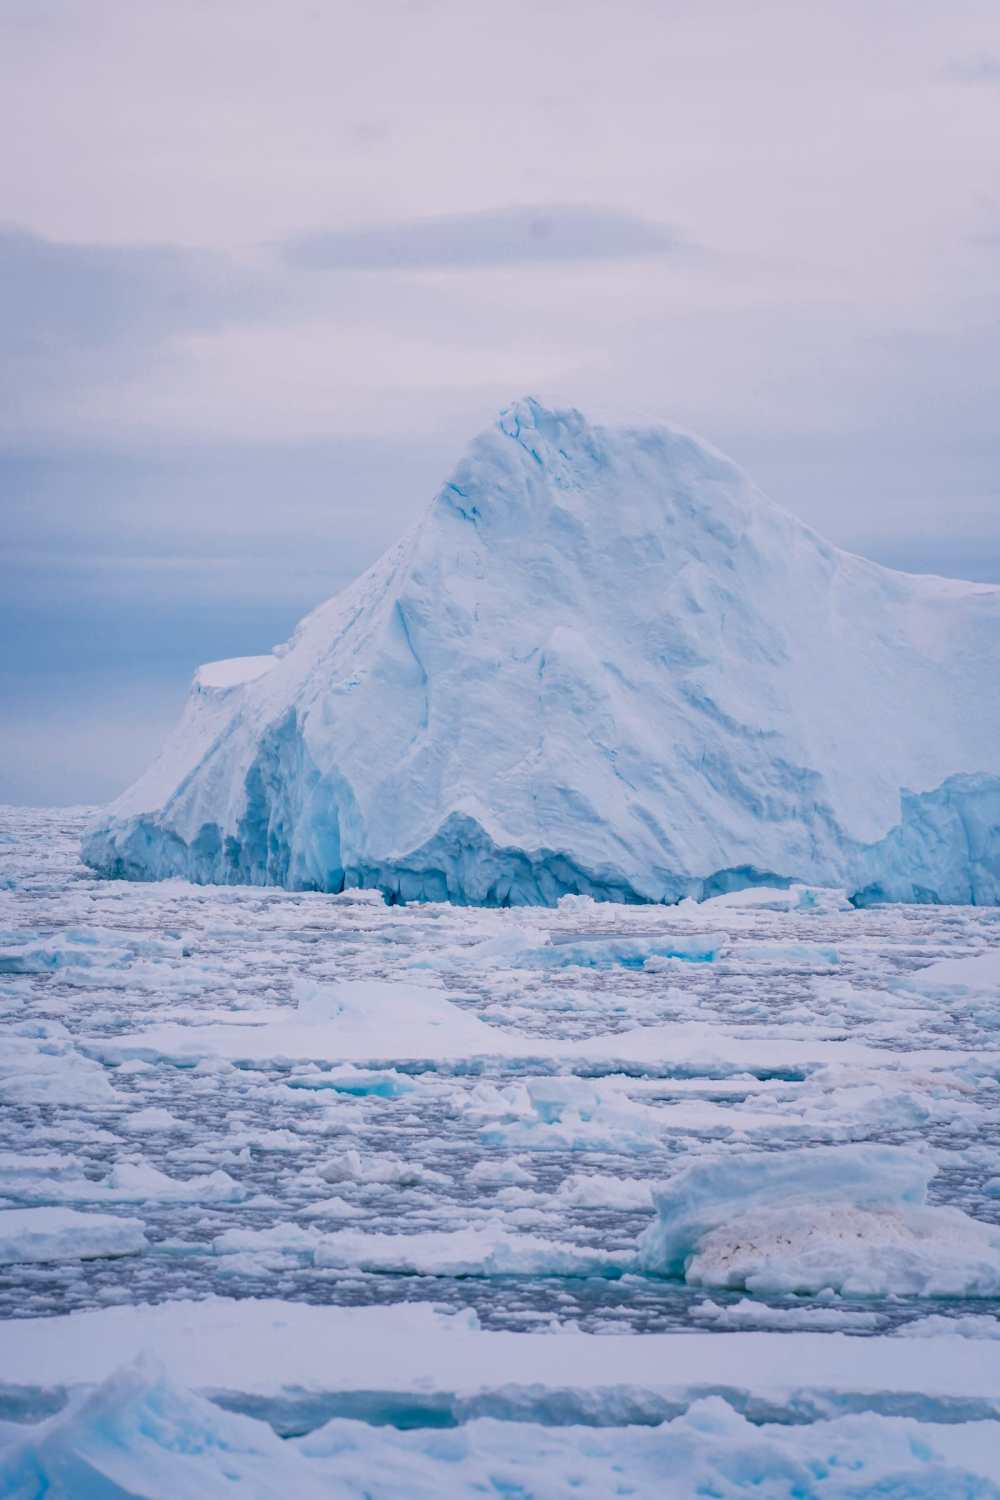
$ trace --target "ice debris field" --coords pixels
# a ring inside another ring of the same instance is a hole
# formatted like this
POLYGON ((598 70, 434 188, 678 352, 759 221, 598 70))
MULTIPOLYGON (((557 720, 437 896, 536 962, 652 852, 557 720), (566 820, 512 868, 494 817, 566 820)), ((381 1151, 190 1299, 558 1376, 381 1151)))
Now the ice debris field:
POLYGON ((835 890, 795 886, 645 908, 569 896, 552 908, 476 909, 435 903, 388 906, 379 894, 100 880, 78 860, 84 812, 7 810, 0 816, 0 1107, 0 1497, 286 1497, 639 1496, 1000 1497, 1000 910, 994 907, 852 906, 835 890))

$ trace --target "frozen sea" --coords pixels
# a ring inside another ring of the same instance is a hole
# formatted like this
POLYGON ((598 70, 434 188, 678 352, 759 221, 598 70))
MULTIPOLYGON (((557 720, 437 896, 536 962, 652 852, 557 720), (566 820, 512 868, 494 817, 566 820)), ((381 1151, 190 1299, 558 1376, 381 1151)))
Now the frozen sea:
POLYGON ((1000 909, 923 906, 852 908, 835 893, 795 888, 672 907, 620 906, 567 897, 556 909, 469 909, 440 904, 389 906, 369 891, 334 896, 261 888, 98 880, 77 858, 86 810, 0 810, 0 1495, 400 1495, 1000 1495, 1000 909))

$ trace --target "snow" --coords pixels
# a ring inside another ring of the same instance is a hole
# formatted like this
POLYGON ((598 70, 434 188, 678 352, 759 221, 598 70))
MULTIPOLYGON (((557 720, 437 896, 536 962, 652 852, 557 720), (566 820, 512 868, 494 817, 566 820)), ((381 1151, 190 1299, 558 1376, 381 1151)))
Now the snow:
POLYGON ((860 901, 996 903, 1000 892, 1000 696, 995 689, 1000 627, 1000 588, 896 573, 835 549, 761 495, 734 465, 706 445, 673 429, 608 429, 526 399, 477 438, 418 524, 359 580, 308 616, 279 655, 200 669, 180 726, 153 767, 94 824, 84 857, 104 875, 321 889, 376 888, 394 899, 552 905, 566 892, 632 903, 721 896, 747 886, 829 887, 860 901))
POLYGON ((268 655, 226 659, 201 665, 196 671, 195 682, 200 689, 228 690, 257 680, 274 667, 278 659, 273 655, 268 655))
POLYGON ((84 1213, 61 1207, 37 1207, 0 1210, 0 1262, 54 1262, 136 1254, 144 1250, 147 1243, 141 1220, 96 1213, 84 1213))
POLYGON ((684 1500, 696 1493, 854 1500, 866 1493, 945 1499, 992 1494, 1000 1476, 996 1391, 1000 1388, 1000 1343, 948 1336, 857 1341, 840 1333, 731 1333, 648 1337, 485 1333, 468 1317, 447 1317, 424 1304, 352 1309, 215 1298, 20 1322, 9 1327, 3 1354, 53 1413, 31 1423, 10 1423, 0 1438, 0 1493, 47 1493, 65 1500, 91 1494, 196 1500, 237 1487, 241 1495, 428 1497, 515 1493, 541 1500, 576 1494, 599 1497, 630 1490, 684 1500), (863 1355, 865 1395, 857 1395, 858 1360, 863 1355), (778 1411, 794 1411, 794 1421, 773 1419, 778 1411))
POLYGON ((686 1266, 685 1277, 691 1285, 738 1288, 771 1294, 835 1292, 852 1298, 900 1295, 924 1297, 997 1297, 1000 1293, 1000 1231, 947 1207, 904 1212, 832 1204, 804 1205, 791 1224, 780 1206, 755 1211, 705 1234, 686 1266))
POLYGON ((969 995, 988 995, 1000 1000, 1000 952, 990 951, 978 955, 943 960, 920 969, 898 981, 901 987, 937 996, 941 999, 963 997, 969 995))
POLYGON ((857 1339, 841 1333, 604 1334, 484 1331, 469 1314, 448 1314, 420 1301, 373 1307, 315 1305, 271 1299, 211 1297, 203 1301, 112 1307, 65 1316, 19 1320, 3 1325, 3 1359, 26 1389, 90 1388, 143 1355, 153 1358, 173 1382, 207 1393, 242 1392, 279 1412, 282 1399, 368 1393, 399 1406, 398 1398, 423 1393, 442 1411, 514 1416, 545 1391, 554 1416, 586 1420, 630 1410, 665 1415, 699 1393, 738 1393, 804 1416, 863 1409, 957 1416, 979 1403, 980 1414, 1000 1418, 1000 1342, 939 1333, 906 1342, 894 1336, 857 1339))

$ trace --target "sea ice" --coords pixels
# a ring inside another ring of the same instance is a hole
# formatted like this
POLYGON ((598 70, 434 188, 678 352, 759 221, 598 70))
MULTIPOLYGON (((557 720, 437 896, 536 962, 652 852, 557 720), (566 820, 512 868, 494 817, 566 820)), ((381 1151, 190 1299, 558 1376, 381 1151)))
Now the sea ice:
POLYGON ((447 1182, 447 1178, 417 1162, 407 1162, 384 1153, 364 1160, 357 1149, 349 1148, 346 1152, 336 1155, 321 1163, 317 1169, 319 1176, 329 1183, 354 1182, 392 1184, 399 1186, 412 1186, 421 1183, 447 1182))
POLYGON ((954 1207, 926 1207, 926 1187, 936 1168, 919 1154, 890 1146, 863 1145, 745 1154, 693 1162, 653 1192, 657 1218, 640 1240, 639 1263, 648 1271, 682 1276, 692 1285, 742 1288, 767 1294, 835 1292, 857 1297, 889 1296, 1000 1297, 1000 1229, 973 1219, 954 1207))
POLYGON ((129 1255, 142 1252, 147 1245, 143 1222, 139 1219, 119 1217, 100 1213, 85 1213, 62 1207, 35 1207, 0 1210, 0 1262, 54 1262, 129 1255))
POLYGON ((121 1102, 103 1067, 79 1054, 65 1029, 57 1023, 45 1022, 39 1027, 27 1025, 8 1029, 0 1059, 0 1100, 10 1106, 56 1105, 97 1109, 114 1107, 121 1102))
POLYGON ((756 1300, 744 1298, 740 1302, 721 1305, 709 1299, 691 1308, 691 1317, 697 1321, 718 1329, 736 1330, 743 1329, 806 1332, 869 1332, 884 1325, 884 1317, 877 1313, 811 1305, 773 1307, 756 1300))
POLYGON ((329 1477, 280 1440, 266 1423, 225 1411, 189 1391, 174 1386, 147 1360, 112 1374, 96 1391, 76 1398, 64 1412, 21 1433, 6 1432, 6 1447, 0 1450, 0 1495, 6 1500, 32 1500, 44 1496, 57 1500, 204 1500, 230 1491, 257 1500, 288 1493, 300 1500, 321 1500, 330 1496, 329 1477))
POLYGON ((69 928, 52 935, 33 933, 7 933, 0 936, 9 940, 0 947, 0 973, 44 973, 78 968, 112 970, 127 968, 138 958, 173 958, 185 955, 185 945, 182 939, 149 938, 92 928, 69 928))
POLYGON ((1000 1005, 1000 950, 989 950, 978 955, 940 961, 898 978, 896 982, 898 987, 945 999, 952 999, 970 995, 992 995, 1000 1005))
POLYGON ((46 1496, 53 1500, 165 1500, 200 1500, 234 1490, 251 1500, 294 1494, 297 1500, 441 1500, 475 1500, 485 1494, 517 1495, 535 1500, 604 1500, 612 1494, 655 1494, 666 1500, 688 1500, 694 1495, 773 1497, 777 1500, 864 1500, 894 1495, 912 1500, 989 1500, 999 1492, 1000 1464, 996 1421, 931 1424, 871 1413, 823 1418, 800 1424, 749 1421, 719 1394, 691 1401, 678 1416, 630 1427, 594 1421, 569 1425, 474 1417, 442 1430, 437 1424, 408 1431, 338 1416, 302 1437, 281 1439, 266 1422, 229 1410, 178 1384, 148 1359, 117 1371, 95 1390, 72 1398, 66 1409, 36 1424, 7 1427, 0 1452, 0 1496, 46 1496))
POLYGON ((635 1212, 653 1208, 652 1184, 640 1180, 599 1175, 572 1174, 561 1183, 554 1197, 554 1206, 561 1208, 583 1207, 635 1212))
POLYGON ((368 1272, 445 1277, 541 1276, 545 1277, 618 1276, 633 1263, 631 1254, 553 1241, 521 1232, 513 1233, 497 1219, 473 1227, 451 1231, 427 1231, 402 1235, 369 1233, 352 1228, 325 1234, 313 1228, 289 1224, 262 1231, 231 1230, 216 1238, 214 1248, 217 1255, 258 1256, 272 1254, 302 1256, 319 1268, 350 1268, 368 1272))
POLYGON ((1000 1340, 1000 1318, 989 1314, 969 1314, 952 1316, 934 1314, 909 1321, 898 1330, 898 1335, 911 1338, 937 1339, 943 1336, 957 1336, 965 1338, 1000 1340))
POLYGON ((218 1169, 187 1179, 173 1178, 148 1163, 118 1162, 106 1177, 98 1180, 82 1176, 75 1164, 56 1169, 46 1167, 44 1161, 26 1157, 12 1163, 9 1159, 14 1153, 0 1153, 0 1196, 20 1202, 64 1203, 87 1202, 230 1203, 243 1200, 249 1193, 226 1172, 218 1169))
POLYGON ((56 932, 97 935, 68 945, 99 959, 2 975, 0 1213, 77 1211, 112 1221, 112 1249, 133 1214, 143 1254, 9 1265, 0 1285, 0 1448, 13 1455, 3 1482, 22 1487, 87 1483, 170 1496, 219 1492, 226 1445, 243 1494, 305 1493, 316 1472, 326 1493, 459 1495, 495 1480, 547 1497, 631 1485, 636 1493, 799 1495, 991 1496, 999 1491, 1000 1339, 996 1337, 1000 1074, 1000 1007, 985 955, 1000 937, 992 907, 802 905, 784 890, 667 907, 565 898, 557 908, 463 908, 268 888, 93 880, 75 858, 82 811, 0 809, 0 926, 44 947, 56 932), (645 1260, 669 1199, 672 1269, 645 1260), (116 1373, 146 1348, 163 1364, 168 1394, 151 1368, 131 1385, 116 1373), (662 957, 689 938, 719 947, 714 961, 662 957), (563 964, 561 949, 627 956, 628 963, 563 964), (78 1414, 109 1377, 113 1396, 78 1414), (255 1418, 250 1439, 228 1417, 255 1418))
POLYGON ((705 1391, 737 1393, 744 1408, 783 1409, 799 1419, 858 1409, 918 1413, 928 1420, 969 1413, 1000 1420, 1000 1341, 932 1335, 907 1342, 891 1335, 855 1339, 836 1332, 604 1333, 484 1332, 471 1310, 451 1315, 423 1302, 361 1307, 265 1299, 211 1297, 105 1308, 66 1315, 12 1320, 0 1326, 0 1350, 22 1386, 39 1392, 93 1387, 147 1350, 163 1365, 172 1381, 204 1391, 243 1393, 278 1409, 297 1391, 332 1395, 380 1392, 387 1410, 403 1408, 421 1393, 438 1393, 437 1413, 467 1414, 476 1411, 513 1416, 541 1400, 561 1420, 607 1421, 613 1414, 671 1414, 705 1391))
POLYGON ((151 1106, 129 1113, 123 1127, 135 1134, 146 1134, 188 1129, 184 1123, 164 1108, 155 1106, 151 1106))
POLYGON ((851 909, 846 892, 835 888, 809 886, 792 882, 786 888, 775 888, 764 885, 746 887, 708 898, 700 903, 690 903, 701 919, 717 912, 807 912, 828 914, 851 909))
POLYGON ((476 1164, 466 1176, 466 1181, 477 1187, 525 1186, 533 1181, 532 1174, 513 1158, 505 1156, 495 1160, 486 1159, 476 1164))

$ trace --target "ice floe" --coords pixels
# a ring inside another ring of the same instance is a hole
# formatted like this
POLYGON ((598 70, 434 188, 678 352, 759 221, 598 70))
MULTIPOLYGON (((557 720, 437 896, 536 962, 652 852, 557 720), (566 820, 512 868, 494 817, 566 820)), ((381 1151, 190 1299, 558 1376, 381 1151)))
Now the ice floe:
POLYGON ((147 1243, 142 1220, 97 1213, 84 1213, 68 1208, 51 1206, 0 1210, 0 1262, 57 1262, 138 1254, 146 1248, 147 1243))
MULTIPOLYGON (((7 1322, 1 1330, 3 1356, 24 1389, 54 1393, 97 1385, 146 1352, 178 1383, 208 1393, 236 1392, 270 1404, 276 1415, 294 1399, 378 1393, 387 1412, 421 1393, 435 1399, 428 1409, 453 1415, 527 1413, 546 1391, 550 1413, 559 1420, 642 1420, 674 1413, 697 1393, 740 1394, 743 1408, 757 1412, 782 1408, 798 1419, 849 1411, 883 1411, 954 1419, 964 1414, 1000 1420, 1000 1341, 934 1335, 905 1342, 895 1337, 854 1338, 841 1333, 770 1331, 591 1336, 583 1333, 486 1332, 471 1313, 447 1314, 423 1301, 366 1307, 319 1305, 285 1300, 212 1296, 200 1301, 178 1300, 7 1322)), ((323 1403, 316 1398, 311 1407, 314 1423, 323 1403)))
POLYGON ((82 1108, 109 1108, 120 1101, 104 1069, 81 1055, 64 1027, 58 1022, 44 1022, 38 1025, 23 1022, 7 1031, 0 1057, 0 1100, 11 1106, 51 1105, 82 1108))
POLYGON ((654 1192, 657 1220, 641 1237, 640 1264, 654 1273, 682 1275, 691 1285, 740 1288, 770 1294, 833 1291, 856 1297, 891 1296, 1000 1297, 1000 1228, 980 1222, 955 1208, 926 1206, 926 1189, 935 1169, 927 1158, 892 1146, 866 1145, 746 1154, 692 1163, 654 1192))
POLYGON ((249 1192, 223 1170, 218 1169, 187 1179, 173 1178, 148 1163, 123 1161, 116 1164, 105 1178, 93 1179, 80 1175, 77 1164, 66 1158, 55 1158, 59 1168, 47 1164, 47 1159, 27 1156, 11 1160, 12 1153, 0 1153, 0 1198, 22 1202, 65 1203, 84 1202, 231 1203, 241 1201, 249 1192))

